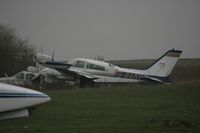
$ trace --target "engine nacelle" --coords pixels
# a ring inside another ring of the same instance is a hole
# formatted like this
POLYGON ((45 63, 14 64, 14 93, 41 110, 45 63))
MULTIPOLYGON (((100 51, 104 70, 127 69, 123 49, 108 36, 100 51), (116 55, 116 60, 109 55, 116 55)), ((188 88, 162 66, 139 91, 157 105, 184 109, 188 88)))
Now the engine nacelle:
POLYGON ((49 56, 44 54, 38 53, 37 53, 35 57, 36 62, 37 62, 41 63, 47 61, 52 61, 52 57, 49 56))
POLYGON ((50 76, 54 76, 54 77, 58 76, 62 76, 62 74, 56 70, 54 69, 49 68, 45 68, 39 72, 40 74, 46 77, 50 76))

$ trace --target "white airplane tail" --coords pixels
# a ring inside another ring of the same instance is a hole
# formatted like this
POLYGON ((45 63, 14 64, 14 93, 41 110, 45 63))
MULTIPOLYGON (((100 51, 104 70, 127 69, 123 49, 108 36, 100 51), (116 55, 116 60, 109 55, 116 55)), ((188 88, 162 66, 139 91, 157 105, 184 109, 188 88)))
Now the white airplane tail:
POLYGON ((147 75, 159 77, 168 77, 171 73, 180 56, 182 52, 183 51, 177 50, 172 49, 172 50, 167 51, 166 53, 157 60, 145 70, 145 74, 147 75))

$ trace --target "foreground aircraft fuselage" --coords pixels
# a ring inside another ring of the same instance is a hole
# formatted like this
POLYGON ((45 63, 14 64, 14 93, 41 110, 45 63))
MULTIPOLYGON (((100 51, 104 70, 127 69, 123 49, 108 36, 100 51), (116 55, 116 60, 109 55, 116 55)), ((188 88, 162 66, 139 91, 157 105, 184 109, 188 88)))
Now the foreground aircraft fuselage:
MULTIPOLYGON (((95 60, 80 58, 75 59, 68 62, 67 63, 54 61, 48 61, 50 60, 40 62, 43 66, 47 66, 39 73, 47 77, 54 77, 71 80, 82 79, 88 80, 94 82, 106 82, 111 83, 116 82, 120 82, 124 83, 129 82, 141 82, 152 81, 162 83, 168 83, 172 82, 168 78, 172 71, 182 52, 182 51, 173 49, 168 51, 151 65, 145 70, 141 70, 133 69, 123 68, 104 62, 95 60)), ((49 59, 51 59, 50 56, 49 59)))
POLYGON ((49 101, 50 99, 46 94, 36 91, 21 87, 5 84, 0 83, 0 120, 14 118, 28 116, 30 111, 29 109, 33 107, 34 106, 42 104, 49 101))

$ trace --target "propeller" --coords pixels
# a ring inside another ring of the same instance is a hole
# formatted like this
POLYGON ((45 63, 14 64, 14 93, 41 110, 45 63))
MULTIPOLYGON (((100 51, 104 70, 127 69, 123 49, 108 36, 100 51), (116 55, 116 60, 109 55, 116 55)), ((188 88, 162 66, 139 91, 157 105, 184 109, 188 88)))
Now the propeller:
POLYGON ((54 47, 52 54, 52 61, 54 61, 54 57, 55 49, 54 47))

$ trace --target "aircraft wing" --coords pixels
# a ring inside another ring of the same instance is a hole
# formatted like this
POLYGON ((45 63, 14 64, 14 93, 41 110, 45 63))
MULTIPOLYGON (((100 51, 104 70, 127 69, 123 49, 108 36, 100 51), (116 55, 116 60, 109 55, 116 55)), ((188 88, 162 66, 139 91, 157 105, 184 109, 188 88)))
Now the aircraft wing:
POLYGON ((44 62, 40 65, 44 65, 43 66, 51 68, 56 70, 61 73, 65 76, 65 75, 68 76, 66 75, 71 75, 75 77, 81 78, 85 78, 91 80, 93 80, 98 79, 98 78, 89 73, 73 69, 69 68, 71 67, 71 64, 66 63, 62 62, 51 61, 48 61, 44 62))
POLYGON ((71 69, 70 68, 68 69, 56 68, 56 70, 62 73, 64 74, 62 75, 69 74, 79 78, 85 78, 91 80, 99 79, 93 75, 89 73, 77 70, 71 69))

